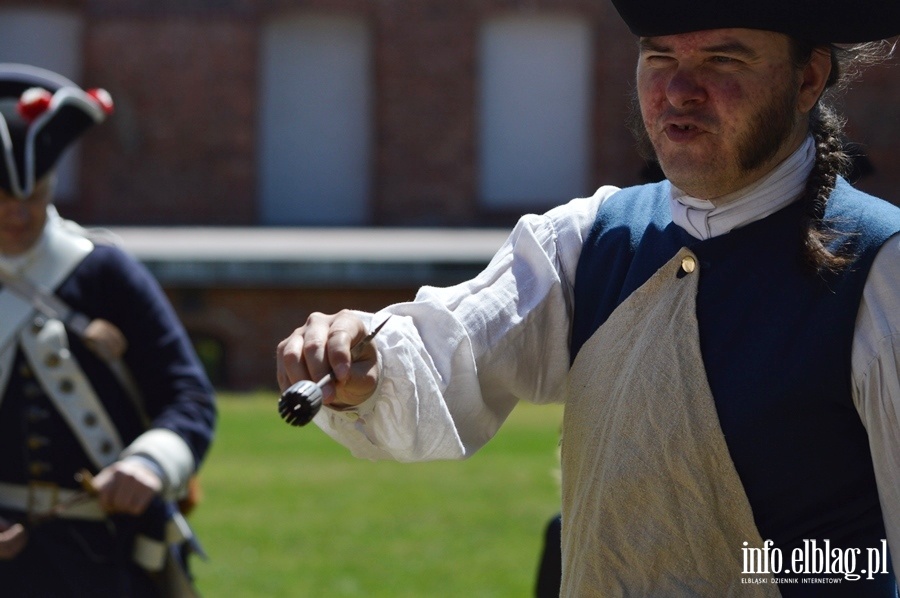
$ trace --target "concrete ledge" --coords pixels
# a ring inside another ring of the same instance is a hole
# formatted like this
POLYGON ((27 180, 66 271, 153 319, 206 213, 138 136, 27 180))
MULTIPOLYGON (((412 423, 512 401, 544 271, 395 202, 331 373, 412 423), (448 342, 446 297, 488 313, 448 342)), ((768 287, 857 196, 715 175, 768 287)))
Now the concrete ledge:
POLYGON ((445 286, 466 280, 481 271, 504 241, 510 231, 494 229, 304 228, 112 227, 110 231, 120 239, 123 246, 145 264, 164 286, 199 287, 303 287, 318 288, 351 287, 374 288, 431 285, 445 286))

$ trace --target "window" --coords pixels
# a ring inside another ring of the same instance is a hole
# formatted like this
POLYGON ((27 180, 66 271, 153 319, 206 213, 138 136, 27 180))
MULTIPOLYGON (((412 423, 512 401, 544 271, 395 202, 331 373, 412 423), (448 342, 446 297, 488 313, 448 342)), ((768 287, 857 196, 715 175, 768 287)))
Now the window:
POLYGON ((346 225, 361 224, 367 222, 371 172, 371 45, 369 31, 363 19, 323 16, 292 16, 271 20, 264 29, 261 57, 261 103, 259 157, 261 216, 263 224, 298 225, 346 225))
POLYGON ((480 91, 479 106, 480 128, 479 187, 482 205, 494 209, 520 209, 527 206, 541 207, 558 203, 587 193, 591 133, 590 118, 592 40, 589 24, 580 18, 563 16, 519 15, 493 19, 483 25, 480 38, 480 91))
MULTIPOLYGON (((70 79, 79 85, 82 68, 82 20, 76 15, 67 11, 44 9, 0 9, 0 62, 16 62, 48 69, 70 79)), ((61 204, 77 195, 79 159, 77 145, 67 150, 57 166, 58 179, 56 201, 61 204)))

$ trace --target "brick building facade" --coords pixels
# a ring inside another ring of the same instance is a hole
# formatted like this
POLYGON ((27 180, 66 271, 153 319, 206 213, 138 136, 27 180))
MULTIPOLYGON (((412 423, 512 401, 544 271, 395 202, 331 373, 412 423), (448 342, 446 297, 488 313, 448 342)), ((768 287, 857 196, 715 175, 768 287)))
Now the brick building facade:
MULTIPOLYGON (((115 117, 83 140, 71 196, 60 203, 60 212, 83 223, 110 226, 215 226, 240 236, 245 227, 343 225, 377 227, 453 227, 464 238, 466 228, 508 227, 521 212, 545 209, 605 183, 624 185, 639 182, 642 165, 625 125, 636 44, 606 0, 0 0, 0 34, 5 23, 25 40, 0 35, 0 58, 56 68, 54 60, 71 60, 68 75, 84 86, 105 86, 117 102, 115 117), (503 142, 509 130, 497 124, 507 113, 535 127, 517 146, 533 146, 531 154, 503 142), (312 93, 325 89, 321 104, 335 103, 334 117, 316 117, 279 143, 280 133, 319 108, 312 93), (328 150, 339 160, 357 156, 316 183, 317 170, 329 169, 328 150), (531 188, 545 189, 527 197, 515 183, 537 173, 531 188), (582 113, 579 119, 556 123, 564 105, 582 113), (295 148, 300 180, 290 178, 290 156, 295 148), (296 95, 287 106, 277 104, 279 89, 296 95), (356 186, 320 189, 343 181, 344 171, 356 186), (506 69, 523 69, 508 85, 506 69), (50 25, 72 35, 45 34, 50 25), (563 169, 568 162, 584 165, 572 173, 563 169), (570 84, 578 92, 552 94, 570 84), (529 64, 516 65, 515 56, 527 56, 529 64), (546 78, 563 84, 540 87, 546 78)), ((152 265, 194 336, 216 340, 218 382, 236 388, 272 385, 274 343, 313 310, 349 306, 371 308, 410 297, 418 285, 433 282, 420 276, 393 282, 391 288, 345 277, 308 289, 299 281, 284 284, 275 273, 270 281, 252 286, 207 280, 202 288, 166 277, 163 265, 152 265)), ((845 100, 849 137, 864 145, 876 171, 859 183, 867 191, 894 200, 900 198, 900 164, 893 146, 900 133, 900 74, 889 65, 868 71, 845 100)))

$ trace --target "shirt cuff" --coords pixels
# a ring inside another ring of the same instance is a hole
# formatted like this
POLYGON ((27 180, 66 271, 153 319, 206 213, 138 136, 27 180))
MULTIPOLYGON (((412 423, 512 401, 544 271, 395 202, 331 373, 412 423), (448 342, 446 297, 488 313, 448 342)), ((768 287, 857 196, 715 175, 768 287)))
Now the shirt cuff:
POLYGON ((136 438, 122 453, 122 458, 138 457, 155 464, 155 469, 159 472, 163 485, 162 496, 167 499, 177 499, 185 492, 188 480, 194 472, 196 467, 192 452, 186 442, 177 434, 171 430, 160 428, 156 428, 147 431, 136 438))

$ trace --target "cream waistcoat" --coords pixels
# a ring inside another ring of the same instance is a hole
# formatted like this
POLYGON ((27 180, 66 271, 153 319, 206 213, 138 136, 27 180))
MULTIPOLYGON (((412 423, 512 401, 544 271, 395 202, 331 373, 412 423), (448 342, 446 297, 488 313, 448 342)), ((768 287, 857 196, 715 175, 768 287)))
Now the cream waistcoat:
POLYGON ((681 597, 780 596, 772 579, 763 584, 742 584, 742 546, 762 546, 750 507, 720 429, 713 398, 702 367, 695 302, 700 273, 698 261, 685 248, 617 308, 580 350, 569 375, 569 396, 564 416, 562 450, 563 490, 563 561, 568 567, 563 573, 562 596, 575 598, 631 596, 676 598, 681 597))

